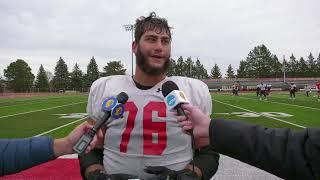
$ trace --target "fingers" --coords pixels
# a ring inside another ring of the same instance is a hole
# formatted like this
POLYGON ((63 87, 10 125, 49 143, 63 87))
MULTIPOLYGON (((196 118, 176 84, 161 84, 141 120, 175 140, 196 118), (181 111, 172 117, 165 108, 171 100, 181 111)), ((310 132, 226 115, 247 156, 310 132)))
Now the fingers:
POLYGON ((182 128, 182 132, 186 134, 190 134, 190 130, 194 129, 193 128, 192 126, 185 126, 183 127, 182 128))
POLYGON ((187 131, 190 131, 193 127, 193 125, 191 121, 190 120, 186 120, 186 118, 184 118, 184 120, 179 121, 178 126, 182 128, 182 132, 186 134, 191 134, 187 131))
POLYGON ((178 123, 179 127, 190 126, 192 126, 192 122, 188 120, 184 121, 182 121, 178 123))
POLYGON ((182 108, 185 110, 189 111, 193 111, 191 110, 195 107, 190 104, 182 104, 182 108))
POLYGON ((182 122, 187 120, 187 117, 185 116, 177 116, 177 120, 178 122, 182 122))
POLYGON ((84 122, 79 125, 78 125, 76 129, 81 129, 83 132, 84 134, 86 132, 93 127, 93 126, 89 124, 89 123, 85 121, 86 122, 84 122))
POLYGON ((100 129, 99 129, 97 133, 98 140, 99 139, 104 139, 105 135, 105 131, 104 131, 100 129))

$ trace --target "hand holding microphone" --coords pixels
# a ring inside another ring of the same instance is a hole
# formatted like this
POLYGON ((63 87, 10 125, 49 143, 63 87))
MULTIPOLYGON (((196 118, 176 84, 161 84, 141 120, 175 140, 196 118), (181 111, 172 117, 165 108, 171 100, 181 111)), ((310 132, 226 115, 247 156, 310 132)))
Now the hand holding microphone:
MULTIPOLYGON (((179 116, 185 116, 186 118, 186 114, 182 108, 183 103, 184 104, 189 103, 184 92, 179 90, 178 86, 172 81, 166 81, 162 86, 162 93, 165 98, 165 102, 168 109, 169 110, 176 109, 179 116)), ((191 163, 192 163, 192 167, 191 169, 187 168, 183 170, 179 171, 174 171, 162 166, 148 166, 145 170, 146 172, 157 175, 157 177, 173 179, 198 179, 198 175, 195 171, 195 165, 194 167, 193 157, 195 156, 194 151, 193 151, 193 155, 191 163)), ((192 149, 194 149, 195 144, 194 143, 194 137, 192 131, 192 129, 187 130, 191 136, 191 143, 192 149)))
POLYGON ((203 147, 209 144, 209 127, 211 120, 209 116, 204 113, 198 108, 189 104, 185 104, 181 106, 187 113, 187 117, 179 118, 178 119, 179 125, 182 129, 184 131, 188 131, 192 130, 194 136, 196 140, 196 147, 198 148, 203 147))
POLYGON ((189 103, 184 92, 179 90, 178 86, 172 81, 166 81, 162 86, 162 93, 165 98, 165 103, 169 110, 176 109, 179 116, 183 115, 186 116, 185 112, 184 111, 181 106, 181 105, 185 103, 189 103))
POLYGON ((83 153, 87 147, 93 139, 93 138, 100 128, 106 123, 110 123, 112 121, 108 121, 111 116, 113 121, 115 119, 121 118, 124 112, 124 105, 127 101, 128 100, 128 96, 126 93, 122 92, 121 93, 117 95, 117 97, 112 96, 105 99, 102 104, 102 110, 104 114, 102 120, 96 121, 96 123, 87 133, 83 135, 77 143, 73 146, 73 150, 77 153, 83 153))

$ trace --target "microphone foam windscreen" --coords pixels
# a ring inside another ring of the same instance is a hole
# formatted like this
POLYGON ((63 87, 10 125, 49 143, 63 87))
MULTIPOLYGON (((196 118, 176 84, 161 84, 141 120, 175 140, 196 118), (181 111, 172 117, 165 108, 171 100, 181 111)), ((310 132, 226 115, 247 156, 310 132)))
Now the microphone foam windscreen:
POLYGON ((179 90, 178 86, 177 85, 177 84, 172 81, 168 81, 164 83, 163 84, 161 90, 164 97, 165 97, 174 90, 179 90))
POLYGON ((118 102, 122 104, 125 104, 127 101, 129 97, 128 96, 125 92, 121 92, 121 93, 117 95, 118 102))

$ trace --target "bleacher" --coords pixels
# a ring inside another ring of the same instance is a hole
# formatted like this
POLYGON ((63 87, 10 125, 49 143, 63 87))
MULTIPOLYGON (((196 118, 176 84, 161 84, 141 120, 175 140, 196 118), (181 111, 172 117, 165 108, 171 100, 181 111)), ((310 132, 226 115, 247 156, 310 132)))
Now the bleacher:
POLYGON ((262 82, 266 84, 271 84, 272 86, 272 90, 288 90, 290 83, 294 82, 296 84, 297 88, 298 89, 302 89, 307 85, 311 87, 315 87, 315 83, 320 82, 320 77, 312 77, 308 78, 286 78, 285 80, 282 78, 243 78, 213 79, 203 79, 202 81, 206 83, 211 91, 228 91, 232 90, 232 86, 235 82, 239 82, 240 84, 240 90, 245 91, 255 90, 256 89, 256 85, 261 83, 262 82))

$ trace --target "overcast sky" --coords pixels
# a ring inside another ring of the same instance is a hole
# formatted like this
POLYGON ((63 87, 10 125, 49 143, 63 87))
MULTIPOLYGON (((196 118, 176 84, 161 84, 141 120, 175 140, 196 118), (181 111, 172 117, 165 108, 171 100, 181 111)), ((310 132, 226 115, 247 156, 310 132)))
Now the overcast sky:
POLYGON ((229 63, 236 69, 240 60, 245 59, 250 50, 255 46, 265 44, 280 60, 284 54, 287 58, 292 52, 298 58, 307 56, 311 51, 316 58, 320 51, 320 0, 300 0, 214 0, 178 0, 88 0, 54 0, 50 1, 38 0, 0 0, 0 73, 3 77, 3 70, 12 62, 19 58, 27 62, 36 76, 41 63, 47 71, 54 72, 55 65, 60 56, 65 60, 70 72, 77 61, 82 70, 86 72, 86 67, 90 59, 94 55, 100 70, 111 60, 121 60, 127 69, 127 73, 131 75, 131 34, 123 29, 123 24, 134 23, 136 18, 142 15, 146 16, 153 10, 160 16, 168 19, 169 25, 173 26, 172 57, 176 58, 180 56, 186 58, 191 56, 195 61, 198 57, 209 71, 216 62, 224 73, 229 63))

